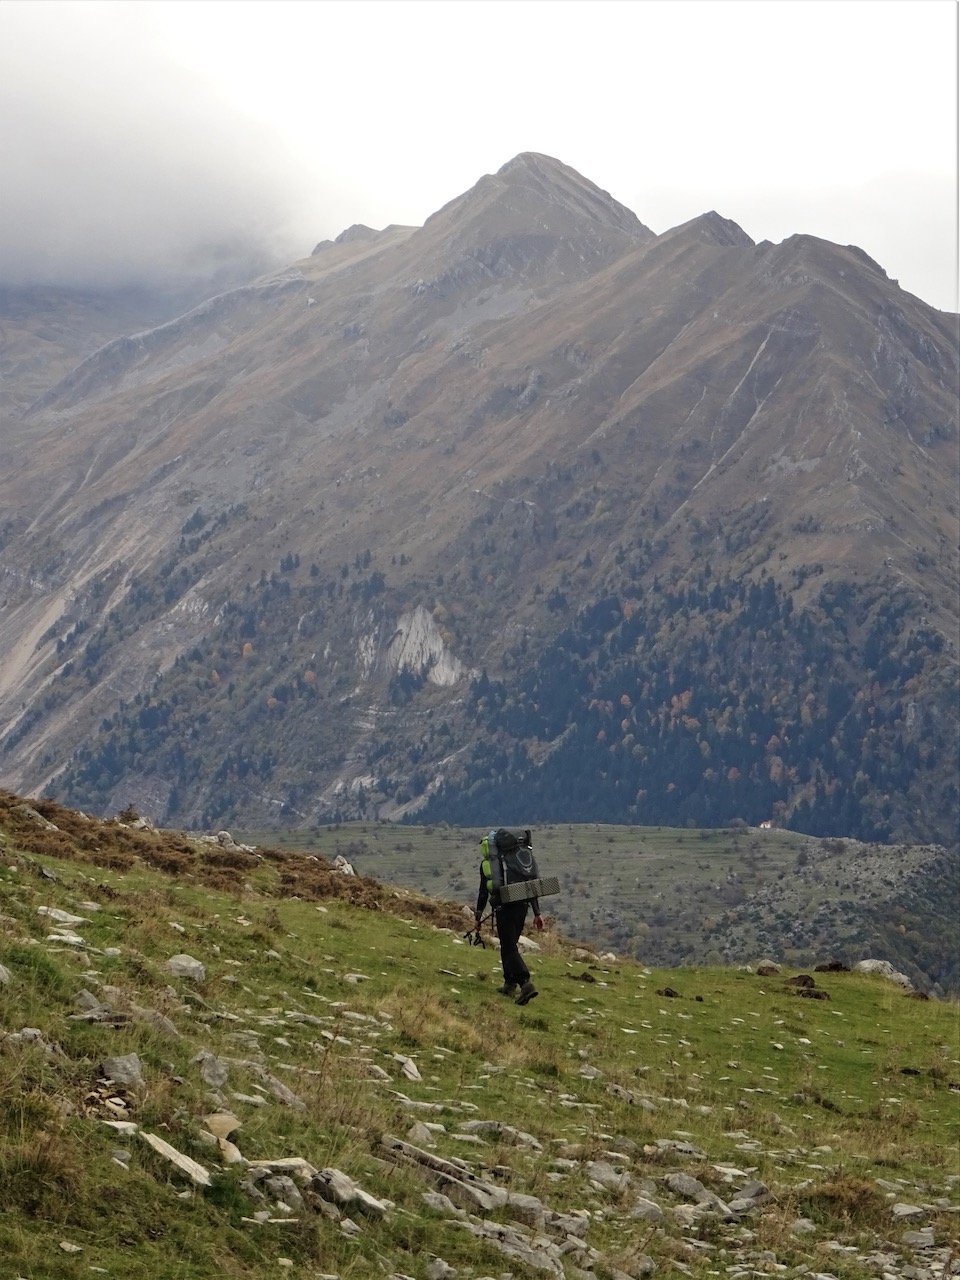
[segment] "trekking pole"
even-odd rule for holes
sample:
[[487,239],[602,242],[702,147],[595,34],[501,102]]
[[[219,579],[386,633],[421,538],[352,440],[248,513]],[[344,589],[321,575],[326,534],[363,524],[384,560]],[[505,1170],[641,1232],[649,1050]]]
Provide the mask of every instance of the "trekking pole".
[[481,928],[483,923],[492,918],[492,912],[478,920],[474,930],[468,930],[463,936],[470,946],[480,946],[486,949],[486,944],[481,935]]

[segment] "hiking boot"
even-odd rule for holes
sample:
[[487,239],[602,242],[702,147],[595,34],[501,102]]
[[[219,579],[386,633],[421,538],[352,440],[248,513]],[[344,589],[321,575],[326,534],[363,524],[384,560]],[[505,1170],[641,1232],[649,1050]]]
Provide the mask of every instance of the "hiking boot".
[[498,992],[503,995],[513,997],[518,988],[516,983],[505,983],[497,988]]
[[520,992],[516,999],[517,1005],[524,1005],[537,996],[538,993],[531,980],[527,980],[520,988]]

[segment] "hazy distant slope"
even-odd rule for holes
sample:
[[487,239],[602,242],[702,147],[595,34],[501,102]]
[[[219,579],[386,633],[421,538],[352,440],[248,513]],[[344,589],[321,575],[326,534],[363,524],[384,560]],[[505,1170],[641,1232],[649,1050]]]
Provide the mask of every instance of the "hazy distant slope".
[[956,322],[901,291],[864,253],[802,236],[761,246],[714,213],[655,237],[629,211],[557,160],[526,153],[440,210],[421,228],[354,229],[289,270],[213,299],[158,330],[110,345],[63,380],[33,412],[30,429],[44,444],[0,477],[7,603],[0,615],[2,776],[22,788],[57,784],[78,803],[109,808],[133,798],[159,817],[287,821],[370,810],[397,815],[433,796],[431,813],[456,819],[521,785],[544,818],[576,779],[606,819],[720,821],[778,813],[822,834],[953,839],[955,825],[957,432]]

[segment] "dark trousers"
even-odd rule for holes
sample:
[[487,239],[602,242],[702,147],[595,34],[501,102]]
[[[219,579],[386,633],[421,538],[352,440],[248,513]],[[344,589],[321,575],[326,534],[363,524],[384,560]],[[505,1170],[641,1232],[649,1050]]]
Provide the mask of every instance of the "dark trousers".
[[500,943],[501,960],[505,983],[521,985],[530,979],[529,971],[519,951],[518,941],[522,933],[530,902],[522,901],[501,906],[496,912],[496,925]]

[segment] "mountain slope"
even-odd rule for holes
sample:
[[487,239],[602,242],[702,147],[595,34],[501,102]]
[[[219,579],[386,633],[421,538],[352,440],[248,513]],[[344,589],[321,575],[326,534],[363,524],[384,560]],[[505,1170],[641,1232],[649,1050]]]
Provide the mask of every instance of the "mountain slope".
[[[55,387],[30,414],[43,450],[18,459],[0,485],[7,520],[0,559],[9,591],[0,619],[3,778],[24,789],[55,785],[79,803],[111,811],[132,799],[152,814],[188,821],[317,820],[374,806],[385,816],[431,803],[430,815],[460,819],[499,802],[545,820],[576,774],[607,820],[712,822],[777,815],[823,834],[952,840],[955,834],[957,427],[956,323],[901,291],[863,253],[806,237],[755,246],[737,226],[712,213],[656,238],[623,207],[558,161],[527,153],[440,210],[421,228],[355,229],[289,270],[212,300],[160,329],[108,346]],[[597,708],[627,696],[636,712],[599,724]]]
[[867,973],[702,969],[654,971],[544,935],[530,959],[541,993],[524,1009],[498,995],[496,950],[465,945],[459,909],[335,870],[324,859],[151,829],[140,820],[101,822],[43,801],[35,808],[0,792],[0,903],[5,925],[0,945],[0,1242],[11,1275],[77,1280],[93,1271],[163,1280],[239,1280],[276,1273],[437,1276],[620,1280],[678,1269],[700,1280],[721,1268],[808,1270],[851,1277],[959,1274],[954,1251],[957,1181],[943,1157],[957,1138],[954,1009]]

